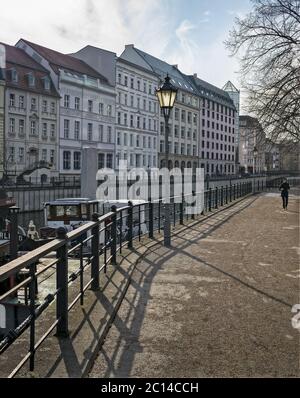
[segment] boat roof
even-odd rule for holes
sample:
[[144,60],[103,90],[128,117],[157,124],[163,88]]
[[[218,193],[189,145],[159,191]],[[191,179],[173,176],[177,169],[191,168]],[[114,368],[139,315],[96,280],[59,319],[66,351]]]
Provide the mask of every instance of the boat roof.
[[92,203],[98,203],[99,201],[95,199],[96,200],[92,200],[88,198],[61,198],[53,201],[45,202],[44,205],[74,205]]

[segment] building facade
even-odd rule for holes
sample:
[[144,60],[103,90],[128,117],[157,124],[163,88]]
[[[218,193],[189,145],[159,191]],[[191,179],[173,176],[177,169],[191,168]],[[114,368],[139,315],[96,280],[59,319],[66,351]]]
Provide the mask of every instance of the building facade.
[[236,108],[230,96],[224,91],[200,79],[195,74],[189,78],[197,88],[198,94],[200,99],[199,104],[200,108],[200,121],[198,133],[199,137],[199,156],[201,167],[204,168],[207,175],[235,174],[236,170]]
[[4,170],[4,161],[3,163],[4,155],[4,124],[5,106],[4,108],[5,100],[5,69],[6,63],[5,59],[6,57],[5,53],[6,53],[4,45],[0,44],[0,180],[2,179]]
[[119,57],[117,61],[116,76],[117,104],[116,115],[116,151],[117,161],[122,160],[126,160],[129,168],[136,167],[150,168],[158,166],[158,139],[159,117],[159,107],[154,88],[158,87],[159,78],[149,70],[144,69]]
[[266,151],[266,137],[264,132],[258,120],[257,119],[246,115],[247,116],[240,116],[239,127],[240,125],[240,135],[239,156],[241,169],[241,173],[249,173],[254,174],[261,173],[266,171],[266,161],[265,157]]
[[[171,65],[144,52],[136,48],[132,44],[127,46],[119,58],[157,75],[157,89],[168,74],[171,79],[171,83],[178,89],[177,98],[169,120],[169,167],[195,168],[199,165],[198,150],[198,143],[199,111],[199,100],[196,89],[184,76],[178,69],[178,65]],[[157,130],[158,128],[158,167],[165,165],[165,121],[161,111],[158,108],[159,116]],[[156,106],[159,107],[157,99],[156,100]]]
[[40,176],[44,181],[49,178],[58,176],[59,170],[59,155],[58,150],[59,146],[58,129],[59,95],[55,88],[50,75],[48,71],[31,58],[23,50],[5,44],[6,54],[6,70],[5,77],[6,81],[5,98],[5,144],[3,161],[5,173],[8,178],[25,178],[31,176]]
[[16,46],[23,49],[28,55],[49,71],[55,86],[60,95],[59,120],[60,147],[59,151],[60,167],[60,174],[66,176],[75,176],[81,174],[82,152],[83,147],[97,148],[98,153],[99,168],[106,167],[114,168],[115,164],[115,89],[106,78],[79,58],[61,53],[21,39]]

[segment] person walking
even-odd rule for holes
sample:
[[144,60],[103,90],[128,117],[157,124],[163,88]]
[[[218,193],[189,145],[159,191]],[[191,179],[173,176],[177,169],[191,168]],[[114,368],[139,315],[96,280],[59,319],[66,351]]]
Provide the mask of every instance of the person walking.
[[279,188],[280,191],[281,189],[281,195],[283,203],[283,209],[287,210],[288,202],[289,192],[290,186],[286,178],[285,177],[282,183]]

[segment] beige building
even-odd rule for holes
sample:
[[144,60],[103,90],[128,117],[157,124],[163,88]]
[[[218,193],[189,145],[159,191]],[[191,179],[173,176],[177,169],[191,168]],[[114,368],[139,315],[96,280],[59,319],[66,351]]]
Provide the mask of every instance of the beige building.
[[241,170],[242,173],[246,173],[257,174],[266,171],[266,162],[265,158],[266,148],[266,137],[264,132],[258,120],[255,118],[246,115],[244,116],[240,116],[239,121],[240,134],[239,149],[239,158]]

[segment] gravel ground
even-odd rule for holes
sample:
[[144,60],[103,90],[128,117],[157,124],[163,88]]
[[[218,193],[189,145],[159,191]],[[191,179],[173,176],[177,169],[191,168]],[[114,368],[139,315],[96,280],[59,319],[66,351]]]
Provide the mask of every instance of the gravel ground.
[[207,219],[178,234],[172,243],[172,249],[166,249],[158,245],[139,263],[134,273],[132,282],[89,377],[299,377],[300,331],[292,327],[292,305],[300,303],[299,290],[300,274],[299,261],[299,192],[293,191],[288,211],[282,211],[280,195],[271,193],[248,198],[237,205]]

